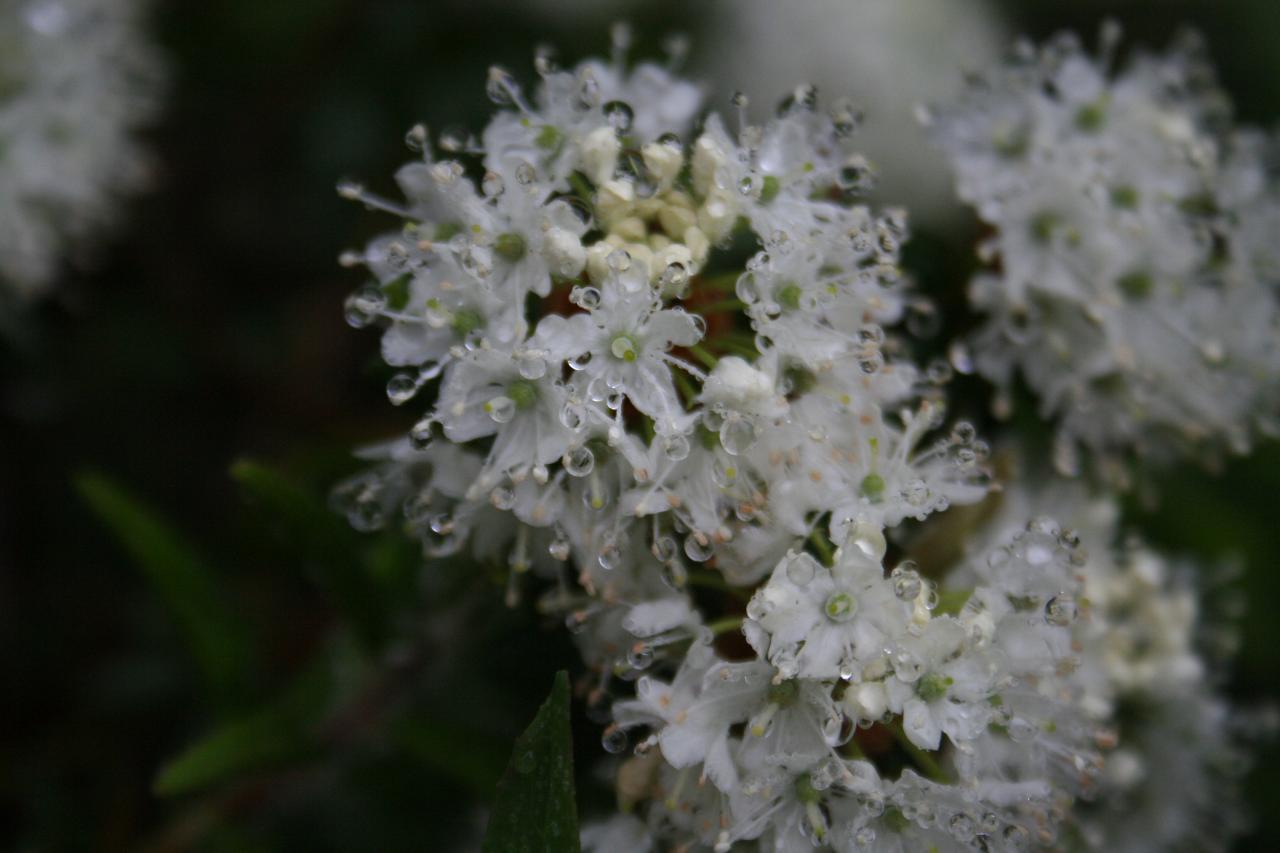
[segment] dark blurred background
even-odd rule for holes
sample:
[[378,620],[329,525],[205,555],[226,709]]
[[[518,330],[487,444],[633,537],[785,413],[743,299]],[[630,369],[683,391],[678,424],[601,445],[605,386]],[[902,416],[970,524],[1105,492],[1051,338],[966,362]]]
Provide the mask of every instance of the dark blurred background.
[[[0,757],[0,848],[19,850],[404,850],[475,846],[494,779],[558,669],[577,665],[563,630],[544,630],[531,610],[500,607],[500,580],[473,566],[434,564],[420,577],[412,550],[393,536],[357,537],[322,509],[328,487],[354,467],[349,448],[407,429],[414,416],[387,405],[375,334],[345,327],[341,301],[361,280],[334,259],[391,223],[335,196],[335,181],[353,175],[388,193],[412,123],[480,128],[490,108],[482,90],[487,66],[501,63],[529,79],[535,43],[557,45],[565,62],[608,50],[607,25],[618,16],[635,24],[637,54],[656,53],[664,33],[687,31],[697,51],[723,35],[725,15],[747,14],[733,4],[360,0],[175,0],[157,5],[153,28],[170,61],[172,84],[166,111],[148,135],[157,170],[155,190],[128,205],[119,237],[106,243],[92,272],[73,272],[23,321],[24,333],[0,344]],[[1151,540],[1210,562],[1236,554],[1247,568],[1239,584],[1248,605],[1229,691],[1246,704],[1276,695],[1280,634],[1274,614],[1280,541],[1273,528],[1280,485],[1280,449],[1270,444],[1215,477],[1191,468],[1160,474],[1164,500],[1157,514],[1135,507],[1130,518]],[[1177,2],[1006,0],[985,10],[998,33],[1042,36],[1070,27],[1091,38],[1104,15],[1120,19],[1130,41],[1161,46],[1185,23],[1201,29],[1242,120],[1270,125],[1280,117],[1280,6],[1272,0]],[[955,306],[969,268],[971,224],[962,215],[949,226],[923,226],[912,257],[926,289]],[[1258,822],[1241,850],[1280,849],[1280,753],[1268,746],[1247,784]],[[175,769],[166,763],[210,730],[223,738]],[[580,756],[598,753],[598,727],[575,717]],[[112,515],[137,538],[123,542],[101,520]],[[335,555],[352,555],[362,577],[346,576]],[[148,559],[181,567],[173,575],[148,567]],[[583,790],[583,809],[608,797]]]

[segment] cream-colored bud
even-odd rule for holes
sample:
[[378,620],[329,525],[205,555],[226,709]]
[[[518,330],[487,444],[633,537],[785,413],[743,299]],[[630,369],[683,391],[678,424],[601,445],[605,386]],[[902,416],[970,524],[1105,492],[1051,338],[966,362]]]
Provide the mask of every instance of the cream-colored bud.
[[629,243],[644,241],[648,235],[648,230],[643,220],[636,216],[629,216],[616,221],[611,228],[611,233],[620,236]]
[[714,187],[716,171],[727,161],[727,155],[716,141],[704,134],[696,142],[693,149],[691,164],[691,175],[695,192],[705,198]]
[[611,180],[617,165],[621,144],[614,129],[609,125],[597,129],[588,134],[581,143],[581,155],[585,173],[589,179],[598,186]]
[[564,278],[574,278],[582,271],[586,262],[587,252],[578,236],[563,228],[553,227],[547,231],[543,244],[543,255],[554,275]]
[[697,224],[697,215],[691,208],[669,204],[664,204],[657,214],[658,223],[667,234],[674,239],[680,239],[686,229]]
[[609,180],[600,185],[596,195],[596,210],[603,222],[607,225],[630,215],[635,198],[634,187],[629,181]]
[[710,240],[717,241],[728,235],[736,220],[738,211],[733,199],[726,191],[715,189],[698,211],[698,225]]
[[602,282],[611,274],[607,259],[609,255],[617,247],[606,240],[598,242],[587,249],[586,266],[586,273],[592,281],[598,283]]
[[693,266],[690,271],[695,272],[704,266],[710,252],[711,244],[705,233],[699,228],[695,226],[689,226],[683,233],[683,243],[688,247],[693,262]]
[[660,190],[664,190],[670,186],[678,175],[683,165],[683,153],[676,147],[658,142],[651,142],[642,147],[641,152],[644,163],[650,174],[656,181]]
[[651,278],[657,280],[664,271],[672,264],[680,264],[687,269],[693,268],[693,260],[689,249],[683,244],[673,243],[659,250],[654,253],[654,264],[651,268]]

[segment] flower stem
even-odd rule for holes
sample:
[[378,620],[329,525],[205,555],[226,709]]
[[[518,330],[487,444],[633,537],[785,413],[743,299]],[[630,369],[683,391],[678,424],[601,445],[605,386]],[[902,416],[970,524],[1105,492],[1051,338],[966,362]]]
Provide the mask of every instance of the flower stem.
[[704,365],[707,369],[712,370],[716,367],[718,361],[717,357],[700,345],[696,344],[687,347],[688,352]]
[[910,741],[903,728],[900,718],[888,726],[897,741],[913,762],[924,774],[928,778],[936,782],[947,784],[951,781],[938,762],[930,753],[923,750]]
[[743,621],[742,616],[729,616],[707,623],[707,627],[711,630],[714,636],[718,636],[741,628]]

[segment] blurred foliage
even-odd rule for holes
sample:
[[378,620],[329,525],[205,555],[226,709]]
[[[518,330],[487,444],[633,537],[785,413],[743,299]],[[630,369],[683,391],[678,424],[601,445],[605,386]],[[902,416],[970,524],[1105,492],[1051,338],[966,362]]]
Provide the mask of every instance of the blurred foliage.
[[[482,80],[491,62],[526,71],[535,42],[559,45],[567,61],[606,47],[607,3],[375,0],[158,2],[156,30],[172,61],[174,85],[165,119],[153,131],[157,189],[130,208],[126,233],[103,252],[95,272],[75,272],[0,347],[0,663],[11,696],[0,708],[0,848],[27,850],[411,850],[479,847],[489,804],[514,797],[498,780],[521,725],[533,718],[553,673],[578,666],[568,637],[524,606],[508,611],[492,574],[463,560],[430,562],[396,532],[359,536],[325,506],[328,487],[356,467],[349,449],[409,425],[386,403],[375,335],[351,332],[342,325],[341,299],[359,283],[333,261],[341,248],[358,244],[388,223],[334,197],[335,179],[356,174],[381,190],[404,159],[403,131],[415,122],[478,127],[488,110]],[[1164,497],[1157,509],[1135,498],[1128,517],[1152,540],[1210,564],[1234,554],[1244,565],[1242,651],[1229,688],[1245,702],[1276,696],[1280,626],[1268,611],[1279,590],[1280,540],[1271,517],[1280,488],[1280,448],[1272,445],[1212,476],[1190,467],[1153,476]],[[1244,119],[1270,123],[1280,116],[1280,10],[1272,0],[1077,1],[1002,0],[1013,27],[1039,38],[1066,25],[1090,35],[1106,13],[1120,18],[1133,40],[1160,45],[1184,22],[1201,28]],[[916,236],[908,257],[924,288],[956,323],[968,322],[961,294],[972,263],[971,232]],[[1280,755],[1269,747],[1249,785],[1260,825],[1239,849],[1280,849]],[[685,3],[631,5],[640,52],[652,50],[674,21],[700,40],[715,27]],[[579,809],[610,808],[611,798],[578,761]],[[598,754],[598,726],[573,726],[577,755]],[[956,388],[979,415],[987,391],[965,378]]]

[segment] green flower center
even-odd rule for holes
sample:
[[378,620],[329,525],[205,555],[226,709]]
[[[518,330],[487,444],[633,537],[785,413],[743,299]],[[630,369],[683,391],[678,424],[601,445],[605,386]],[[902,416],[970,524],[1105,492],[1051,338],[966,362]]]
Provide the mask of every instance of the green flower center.
[[1153,278],[1149,273],[1142,271],[1133,271],[1122,276],[1116,283],[1125,296],[1133,300],[1143,299],[1150,294],[1154,286]]
[[780,707],[787,707],[793,704],[798,697],[799,689],[798,683],[793,679],[770,685],[767,692],[767,701]]
[[861,494],[874,503],[879,503],[883,498],[886,484],[882,476],[875,472],[871,472],[866,475],[861,482],[860,487]]
[[780,306],[787,310],[792,311],[799,309],[802,291],[798,284],[789,281],[776,291],[776,298]]
[[921,677],[917,683],[916,691],[920,698],[927,702],[932,702],[942,698],[946,695],[948,688],[955,682],[952,678],[944,676],[938,673],[927,673]]
[[477,329],[483,325],[484,319],[480,313],[471,309],[461,309],[454,313],[451,323],[451,327],[460,335],[464,336]]
[[494,251],[501,257],[508,261],[513,263],[521,259],[525,254],[527,249],[526,242],[523,236],[514,232],[508,232],[498,236],[494,243]]
[[536,385],[528,380],[520,379],[509,384],[506,389],[506,394],[513,402],[517,410],[526,410],[532,407],[536,402],[538,394]]
[[613,356],[627,362],[633,362],[637,359],[639,351],[639,347],[637,343],[631,336],[624,334],[620,334],[613,339],[610,346]]
[[853,618],[857,608],[857,602],[853,595],[846,592],[835,592],[828,597],[824,606],[824,611],[828,618],[835,622],[845,622]]

